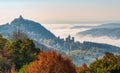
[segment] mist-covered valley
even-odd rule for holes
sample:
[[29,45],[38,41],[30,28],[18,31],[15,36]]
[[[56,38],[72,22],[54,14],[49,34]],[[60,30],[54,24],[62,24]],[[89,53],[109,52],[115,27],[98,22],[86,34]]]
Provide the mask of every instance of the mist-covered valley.
[[[84,63],[86,63],[88,65],[92,62],[96,60],[96,58],[99,58],[103,56],[105,52],[109,52],[114,54],[117,55],[120,53],[119,41],[116,39],[120,39],[118,38],[110,38],[114,36],[117,37],[119,37],[119,35],[108,36],[108,35],[104,33],[104,31],[109,34],[110,33],[110,35],[114,34],[111,30],[113,30],[113,26],[112,29],[110,26],[108,29],[108,24],[104,29],[103,26],[104,25],[96,24],[83,24],[85,25],[79,24],[41,24],[37,22],[23,18],[21,15],[19,18],[16,18],[10,23],[5,24],[0,26],[0,32],[4,38],[8,39],[12,38],[10,37],[14,32],[19,31],[16,33],[20,33],[20,31],[24,32],[30,39],[32,39],[35,44],[35,46],[39,48],[44,51],[48,51],[50,50],[55,51],[62,54],[62,55],[67,56],[69,57],[76,66],[80,66]],[[119,30],[117,25],[117,28],[115,26],[114,29],[115,30],[117,29],[118,31],[112,31],[115,32],[117,32],[115,34],[119,34],[120,33],[117,33]],[[96,35],[98,36],[94,36],[94,34]],[[107,28],[108,30],[106,31]],[[114,40],[115,42],[112,41]],[[103,28],[104,30],[102,30]],[[100,36],[99,34],[100,32]],[[108,31],[109,30],[111,31]]]
[[[90,33],[85,35],[81,34],[79,34],[79,33],[95,29],[107,28],[106,29],[110,28],[111,29],[112,28],[120,30],[119,27],[120,27],[119,23],[110,23],[108,24],[42,24],[42,25],[53,33],[57,36],[60,36],[61,38],[65,38],[69,35],[73,36],[74,38],[75,36],[75,41],[81,41],[79,42],[87,41],[100,43],[104,43],[113,45],[118,46],[120,47],[120,39],[112,36],[108,36],[106,33],[106,35],[98,36],[92,36]],[[99,33],[95,33],[98,35],[99,35]],[[104,33],[106,30],[103,30]]]
[[120,73],[120,0],[0,0],[0,73]]

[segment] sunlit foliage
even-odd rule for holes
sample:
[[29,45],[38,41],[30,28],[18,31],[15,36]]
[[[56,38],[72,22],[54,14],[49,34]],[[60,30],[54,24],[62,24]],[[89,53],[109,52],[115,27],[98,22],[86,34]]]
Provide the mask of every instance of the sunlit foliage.
[[107,52],[106,52],[102,59],[98,59],[94,62],[90,64],[90,67],[94,73],[119,73],[120,71],[120,56],[115,56],[114,54]]
[[71,60],[66,57],[63,57],[59,54],[55,52],[50,52],[52,51],[48,52],[41,52],[38,56],[38,60],[35,61],[31,63],[29,67],[26,69],[26,73],[34,73],[32,72],[37,73],[76,73],[72,62],[71,61]]

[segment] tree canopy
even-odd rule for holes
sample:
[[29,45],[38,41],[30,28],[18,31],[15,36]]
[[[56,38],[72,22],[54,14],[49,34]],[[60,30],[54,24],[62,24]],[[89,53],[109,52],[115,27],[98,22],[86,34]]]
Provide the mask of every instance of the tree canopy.
[[63,56],[60,54],[54,51],[40,51],[40,49],[36,47],[33,41],[28,38],[24,39],[15,39],[15,40],[11,42],[11,41],[2,37],[2,35],[0,35],[0,73],[120,73],[120,55],[115,55],[109,52],[106,52],[104,56],[102,58],[98,59],[98,58],[88,66],[85,64],[79,67],[75,67],[71,60],[67,57]]
[[38,60],[32,62],[28,68],[26,69],[26,73],[34,73],[32,72],[37,73],[76,73],[75,68],[73,64],[70,59],[69,59],[66,57],[64,57],[59,54],[55,52],[50,52],[52,51],[48,52],[41,52],[38,56]]
[[12,42],[10,42],[10,41],[6,39],[1,36],[0,37],[0,73],[11,73],[11,69],[13,68],[13,65],[16,71],[17,71],[23,67],[21,66],[25,66],[23,65],[28,64],[33,61],[37,59],[37,56],[40,51],[40,49],[35,47],[35,45],[32,40],[28,39],[20,40],[22,39],[17,39]]

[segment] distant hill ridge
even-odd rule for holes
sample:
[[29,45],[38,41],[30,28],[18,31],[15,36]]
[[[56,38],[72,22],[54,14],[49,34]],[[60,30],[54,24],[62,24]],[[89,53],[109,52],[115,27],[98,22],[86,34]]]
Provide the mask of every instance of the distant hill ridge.
[[48,39],[56,40],[57,39],[55,35],[45,28],[40,24],[36,22],[30,20],[24,19],[21,15],[20,17],[13,20],[10,24],[8,23],[4,25],[0,26],[0,33],[2,33],[4,37],[8,37],[8,35],[15,31],[20,30],[24,31],[29,37],[30,35],[30,39],[31,38],[34,39],[32,38],[37,39],[38,38],[45,39],[43,38]]
[[90,35],[94,37],[99,37],[106,36],[111,38],[120,39],[120,23],[108,23],[110,24],[105,24],[93,27],[92,29],[81,32],[78,33],[78,35],[84,35],[82,36]]

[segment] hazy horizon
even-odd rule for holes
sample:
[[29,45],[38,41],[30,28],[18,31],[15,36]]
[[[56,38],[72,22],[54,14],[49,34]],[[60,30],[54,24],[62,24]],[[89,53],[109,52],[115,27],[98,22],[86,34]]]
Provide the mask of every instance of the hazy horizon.
[[3,24],[11,21],[15,18],[16,18],[20,15],[22,15],[24,18],[36,21],[42,24],[53,24],[53,23],[57,24],[66,23],[70,24],[81,23],[88,23],[86,24],[93,23],[98,23],[111,22],[115,22],[120,21],[119,18],[120,20],[119,12],[120,14],[120,1],[118,0],[43,0],[45,1],[41,0],[18,0],[20,1],[14,0],[0,0],[0,15],[1,13],[0,20],[0,24]]
[[[43,0],[22,0],[0,0],[0,15],[1,13],[0,20],[0,25],[7,23],[9,23],[16,18],[18,18],[21,14],[23,17],[23,18],[37,22],[39,22],[40,23],[57,36],[59,36],[63,37],[63,38],[69,34],[70,34],[75,37],[76,37],[77,40],[82,40],[83,42],[85,38],[86,40],[90,41],[94,41],[97,42],[97,41],[105,43],[115,44],[117,45],[118,45],[119,41],[117,41],[117,44],[115,43],[116,41],[117,40],[112,40],[106,37],[100,37],[100,39],[90,37],[82,37],[82,39],[75,35],[78,32],[83,31],[88,29],[85,28],[72,30],[69,28],[73,25],[68,25],[70,24],[74,24],[73,26],[80,25],[93,25],[97,24],[109,23],[113,22],[114,23],[119,22],[120,24],[120,14],[119,16],[120,10],[120,0]],[[114,43],[110,43],[112,41],[114,41]],[[48,24],[47,26],[43,24]],[[61,32],[64,32],[64,35],[62,35],[63,33]],[[60,24],[60,25],[56,25],[56,24]],[[61,25],[62,23],[64,25]],[[53,25],[55,26],[50,26]],[[103,39],[105,38],[106,40]],[[100,40],[101,39],[103,40]]]

